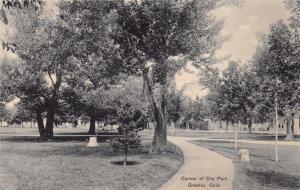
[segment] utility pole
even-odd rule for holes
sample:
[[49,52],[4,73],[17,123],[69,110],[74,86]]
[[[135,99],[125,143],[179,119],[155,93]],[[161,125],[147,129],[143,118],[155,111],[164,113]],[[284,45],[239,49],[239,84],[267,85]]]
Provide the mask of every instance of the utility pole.
[[215,123],[213,126],[213,136],[215,136]]
[[238,126],[237,125],[239,124],[235,123],[234,124],[234,134],[235,142],[234,140],[235,144],[235,152],[237,149],[237,134]]
[[277,95],[278,85],[278,78],[276,78],[276,82],[275,95],[275,127],[274,125],[275,129],[275,161],[278,162],[278,99]]

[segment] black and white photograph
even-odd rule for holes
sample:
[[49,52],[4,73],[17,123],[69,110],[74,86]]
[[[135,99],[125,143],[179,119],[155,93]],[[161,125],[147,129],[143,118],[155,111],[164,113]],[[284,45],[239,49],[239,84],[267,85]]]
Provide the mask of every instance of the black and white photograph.
[[300,190],[300,0],[1,0],[0,5],[0,190]]

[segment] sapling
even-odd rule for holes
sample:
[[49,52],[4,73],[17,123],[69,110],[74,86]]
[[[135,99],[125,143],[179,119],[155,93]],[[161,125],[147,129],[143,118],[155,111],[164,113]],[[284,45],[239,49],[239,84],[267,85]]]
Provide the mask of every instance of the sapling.
[[139,134],[138,133],[139,131],[144,129],[146,125],[146,118],[140,111],[136,110],[132,111],[133,110],[130,110],[125,114],[120,113],[120,126],[118,129],[118,131],[121,136],[114,139],[113,143],[112,141],[112,146],[117,150],[122,150],[124,154],[124,158],[123,165],[125,166],[127,165],[127,161],[128,153],[129,151],[135,149],[135,150],[142,149],[143,147],[141,143],[141,139]]

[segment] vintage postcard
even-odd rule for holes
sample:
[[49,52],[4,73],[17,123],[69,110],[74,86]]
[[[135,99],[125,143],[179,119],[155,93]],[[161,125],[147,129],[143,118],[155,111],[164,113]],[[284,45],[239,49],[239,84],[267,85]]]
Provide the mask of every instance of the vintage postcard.
[[0,6],[0,190],[300,190],[300,0],[2,0]]

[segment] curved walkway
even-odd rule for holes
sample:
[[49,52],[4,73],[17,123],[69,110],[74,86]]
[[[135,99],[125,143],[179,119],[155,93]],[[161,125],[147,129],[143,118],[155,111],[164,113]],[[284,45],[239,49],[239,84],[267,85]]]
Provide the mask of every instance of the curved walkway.
[[193,190],[197,189],[206,190],[232,190],[232,184],[234,171],[234,167],[231,159],[229,159],[215,152],[211,151],[207,149],[193,144],[189,142],[190,138],[174,137],[168,136],[168,140],[173,143],[180,147],[184,155],[184,163],[180,170],[165,184],[158,190],[186,190],[188,189]]

